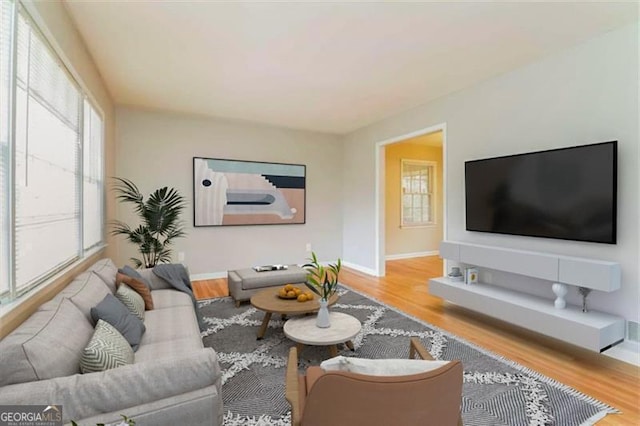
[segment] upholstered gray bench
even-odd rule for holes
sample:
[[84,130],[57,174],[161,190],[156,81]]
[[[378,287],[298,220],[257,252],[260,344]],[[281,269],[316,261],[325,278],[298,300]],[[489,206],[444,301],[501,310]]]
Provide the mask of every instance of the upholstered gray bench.
[[242,301],[249,300],[252,295],[265,288],[281,286],[287,284],[303,283],[306,281],[307,271],[296,265],[288,265],[287,269],[261,272],[257,272],[252,268],[230,271],[228,271],[228,283],[230,295],[234,298],[237,308]]

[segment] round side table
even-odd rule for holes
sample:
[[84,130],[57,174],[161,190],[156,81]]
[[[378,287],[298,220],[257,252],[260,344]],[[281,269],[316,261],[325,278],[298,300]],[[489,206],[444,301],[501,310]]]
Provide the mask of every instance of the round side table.
[[284,333],[288,338],[297,343],[298,351],[301,351],[303,345],[324,346],[328,346],[332,357],[337,356],[337,343],[345,343],[352,351],[354,348],[351,339],[355,337],[361,330],[361,324],[359,320],[352,316],[341,312],[329,312],[330,324],[329,328],[320,328],[316,326],[316,316],[309,316],[291,319],[285,322],[284,327]]

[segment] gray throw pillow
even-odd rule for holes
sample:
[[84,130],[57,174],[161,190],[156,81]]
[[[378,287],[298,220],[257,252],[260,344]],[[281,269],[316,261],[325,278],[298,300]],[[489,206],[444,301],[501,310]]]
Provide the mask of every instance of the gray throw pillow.
[[141,320],[144,320],[145,308],[145,304],[144,300],[140,294],[139,294],[126,284],[121,284],[118,289],[115,295],[127,308],[131,312],[135,315]]
[[99,304],[91,309],[91,314],[92,318],[96,323],[101,319],[109,323],[122,334],[132,347],[135,352],[138,348],[143,334],[146,330],[144,323],[140,319],[130,312],[124,304],[113,295],[107,294]]
[[128,265],[127,265],[122,268],[118,269],[119,274],[120,273],[139,280],[144,283],[147,287],[147,288],[151,289],[151,285],[148,280],[142,277],[142,275],[136,270]]
[[134,353],[131,347],[125,338],[112,326],[108,323],[102,320],[98,320],[94,333],[88,344],[84,349],[80,361],[80,366],[82,373],[87,373],[103,371],[134,363]]

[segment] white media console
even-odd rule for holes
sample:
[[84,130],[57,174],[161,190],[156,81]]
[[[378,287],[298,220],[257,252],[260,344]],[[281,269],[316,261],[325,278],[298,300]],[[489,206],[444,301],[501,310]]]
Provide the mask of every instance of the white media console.
[[[583,312],[581,307],[567,305],[562,310],[553,306],[555,301],[480,282],[469,285],[443,277],[429,280],[429,292],[459,305],[560,340],[595,351],[600,352],[623,340],[625,336],[625,319],[617,316],[595,311]],[[440,248],[440,257],[467,265],[501,271],[542,279],[561,284],[560,288],[570,285],[578,286],[600,291],[610,292],[619,289],[621,284],[620,267],[617,263],[513,249],[459,242],[442,241]]]

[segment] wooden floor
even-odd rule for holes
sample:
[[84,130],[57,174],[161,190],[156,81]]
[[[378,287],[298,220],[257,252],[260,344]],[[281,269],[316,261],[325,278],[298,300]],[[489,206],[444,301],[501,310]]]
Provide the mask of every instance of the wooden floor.
[[[340,281],[346,285],[496,353],[557,380],[622,411],[621,415],[607,415],[598,425],[623,425],[640,426],[640,368],[527,331],[450,304],[428,293],[428,278],[442,276],[442,261],[437,257],[423,257],[411,259],[388,261],[386,265],[386,276],[379,279],[347,268],[340,273]],[[194,282],[194,292],[199,299],[226,296],[228,291],[225,279]]]

